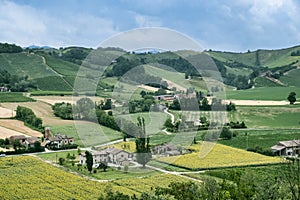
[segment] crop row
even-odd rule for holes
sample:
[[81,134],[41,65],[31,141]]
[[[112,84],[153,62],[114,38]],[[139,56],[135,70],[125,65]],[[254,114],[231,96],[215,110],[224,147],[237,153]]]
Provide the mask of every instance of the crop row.
[[0,179],[2,183],[0,192],[0,196],[5,199],[78,199],[97,199],[102,192],[108,187],[128,194],[136,193],[131,190],[114,184],[110,182],[105,183],[88,180],[76,175],[67,172],[52,166],[32,157],[26,156],[21,157],[7,158],[0,158]]
[[[212,168],[231,167],[240,166],[259,165],[279,163],[283,160],[277,157],[272,157],[266,156],[256,153],[251,152],[219,144],[214,145],[210,144],[204,145],[198,144],[190,147],[194,152],[192,153],[178,156],[164,157],[157,159],[160,161],[171,164],[187,168],[194,169],[205,169]],[[209,151],[209,153],[206,155],[205,151]],[[212,148],[210,152],[209,149]]]

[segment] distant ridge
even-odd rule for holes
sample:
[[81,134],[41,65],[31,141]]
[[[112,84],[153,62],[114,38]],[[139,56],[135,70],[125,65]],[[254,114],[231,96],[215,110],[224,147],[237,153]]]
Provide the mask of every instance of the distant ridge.
[[24,49],[53,49],[53,47],[48,46],[44,46],[30,45],[32,46],[24,47],[22,48]]

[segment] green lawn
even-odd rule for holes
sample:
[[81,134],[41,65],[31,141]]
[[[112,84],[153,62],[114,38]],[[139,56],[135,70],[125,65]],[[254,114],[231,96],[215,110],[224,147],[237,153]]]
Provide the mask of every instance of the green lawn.
[[15,92],[0,92],[0,102],[25,102],[36,101],[31,98],[24,96],[23,93]]

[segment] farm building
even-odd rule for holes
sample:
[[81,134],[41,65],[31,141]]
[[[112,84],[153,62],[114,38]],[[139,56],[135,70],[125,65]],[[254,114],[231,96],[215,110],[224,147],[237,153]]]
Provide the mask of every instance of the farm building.
[[23,135],[16,135],[12,136],[9,138],[10,142],[10,144],[12,144],[16,141],[19,141],[21,145],[23,145],[27,148],[25,149],[32,148],[34,147],[34,143],[38,141],[39,141],[39,139],[35,137],[27,137]]
[[[106,149],[99,151],[92,150],[91,153],[93,157],[94,164],[103,162],[110,163],[119,165],[123,165],[125,164],[129,161],[133,159],[133,154],[130,153],[120,149],[112,148],[106,148]],[[86,164],[86,157],[85,153],[81,153],[79,157],[79,164]]]
[[154,147],[152,151],[154,152],[152,153],[158,155],[172,156],[179,155],[181,154],[181,150],[176,146],[172,144],[166,143],[165,144],[161,144]]
[[46,138],[46,146],[53,146],[57,148],[60,148],[65,145],[72,144],[74,143],[73,137],[72,137],[65,135],[58,134],[51,137]]
[[35,137],[30,137],[26,138],[25,142],[23,144],[26,148],[26,149],[30,148],[34,148],[34,144],[39,141],[39,139]]
[[276,155],[283,156],[299,156],[300,154],[300,140],[291,140],[289,141],[281,141],[279,142],[275,145],[271,147],[271,149]]
[[10,137],[9,138],[10,144],[12,144],[16,141],[19,141],[21,144],[24,143],[27,137],[24,135],[14,135]]
[[174,99],[174,95],[161,95],[157,96],[153,96],[153,97],[155,100],[164,101],[173,101]]

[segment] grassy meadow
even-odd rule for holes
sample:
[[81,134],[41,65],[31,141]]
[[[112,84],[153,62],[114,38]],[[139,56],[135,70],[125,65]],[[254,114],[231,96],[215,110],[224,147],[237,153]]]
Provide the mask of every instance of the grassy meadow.
[[35,100],[29,97],[23,95],[23,93],[15,92],[0,92],[0,103],[3,102],[28,102],[35,101]]

